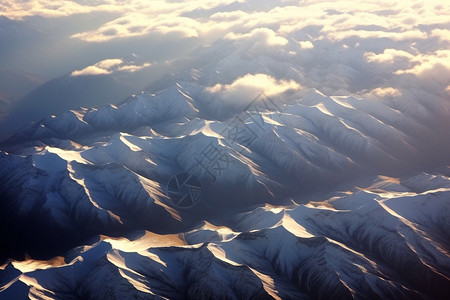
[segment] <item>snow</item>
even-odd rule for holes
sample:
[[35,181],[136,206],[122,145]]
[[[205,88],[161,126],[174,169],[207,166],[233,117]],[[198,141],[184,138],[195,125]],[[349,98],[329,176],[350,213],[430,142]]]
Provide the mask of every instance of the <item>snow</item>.
[[[49,291],[68,292],[80,283],[92,294],[103,297],[103,292],[109,289],[116,295],[141,293],[173,298],[186,288],[199,290],[195,283],[206,275],[211,279],[201,290],[220,295],[237,284],[236,280],[249,270],[252,274],[244,284],[243,289],[254,289],[257,285],[273,296],[282,298],[291,295],[335,296],[350,293],[365,294],[369,292],[387,296],[411,295],[411,289],[421,290],[428,294],[433,294],[426,286],[431,280],[443,282],[443,275],[435,272],[436,268],[448,274],[450,266],[442,244],[445,240],[436,239],[435,235],[441,234],[433,224],[435,219],[446,212],[441,208],[448,207],[447,198],[450,190],[441,191],[442,197],[437,198],[431,193],[415,194],[385,183],[402,181],[383,177],[376,177],[359,182],[359,187],[350,192],[336,194],[328,200],[328,207],[313,204],[266,205],[255,208],[246,213],[230,213],[213,223],[205,222],[200,226],[183,234],[157,234],[150,231],[141,231],[127,237],[100,236],[100,241],[82,248],[78,259],[75,253],[65,258],[60,257],[47,261],[28,260],[23,262],[13,261],[9,264],[24,274],[20,280],[30,286],[32,293],[45,293]],[[409,279],[401,284],[386,279],[393,271]],[[73,282],[64,287],[53,280],[46,280],[42,278],[55,278],[56,274]],[[440,201],[440,206],[433,204],[433,210],[424,211],[416,207],[431,201]],[[408,196],[386,198],[387,192],[383,187],[391,188],[397,193],[403,193]],[[419,271],[425,275],[407,275],[403,269],[406,263],[411,270]],[[183,270],[189,270],[189,280],[184,281],[182,276]],[[12,281],[2,285],[6,288],[15,286]],[[107,287],[98,290],[94,289],[100,284]],[[88,280],[83,278],[88,271]]]

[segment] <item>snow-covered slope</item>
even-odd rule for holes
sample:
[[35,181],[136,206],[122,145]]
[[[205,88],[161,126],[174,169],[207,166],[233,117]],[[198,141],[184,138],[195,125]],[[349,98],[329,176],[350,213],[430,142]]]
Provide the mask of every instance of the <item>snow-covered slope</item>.
[[[60,257],[49,260],[28,259],[24,261],[10,260],[2,267],[1,279],[5,295],[31,296],[39,299],[72,297],[86,299],[123,298],[208,299],[212,297],[237,299],[292,298],[300,299],[321,298],[325,299],[338,298],[421,299],[425,298],[444,299],[450,291],[449,231],[450,189],[449,168],[443,173],[425,173],[406,178],[374,177],[372,182],[365,180],[352,190],[343,190],[327,195],[328,199],[301,205],[293,203],[282,206],[263,205],[241,213],[227,213],[213,223],[205,221],[189,230],[175,234],[157,234],[150,231],[136,231],[117,238],[102,235]],[[435,182],[428,186],[429,190],[415,191],[425,178]],[[442,188],[433,189],[436,184]]]

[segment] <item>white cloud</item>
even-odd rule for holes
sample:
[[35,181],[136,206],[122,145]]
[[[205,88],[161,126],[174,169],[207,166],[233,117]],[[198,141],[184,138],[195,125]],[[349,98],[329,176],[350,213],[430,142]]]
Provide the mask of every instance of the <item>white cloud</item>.
[[34,16],[36,15],[46,17],[60,17],[83,13],[102,12],[121,12],[119,4],[118,6],[119,1],[94,1],[89,5],[77,3],[77,1],[63,0],[39,0],[23,1],[8,0],[0,2],[0,11],[9,18],[18,19],[28,16]]
[[104,42],[119,38],[139,37],[154,32],[165,34],[172,33],[178,33],[184,37],[197,37],[199,28],[201,28],[201,24],[193,19],[181,17],[172,13],[151,17],[144,13],[138,12],[134,13],[129,13],[119,18],[107,23],[95,30],[75,34],[71,37],[84,40],[90,42]]
[[145,63],[141,65],[128,64],[121,59],[107,59],[99,62],[93,65],[87,67],[81,70],[77,70],[71,73],[71,76],[78,76],[101,75],[106,75],[111,74],[114,72],[134,72],[150,66],[150,63]]
[[[134,0],[125,1],[119,0],[78,1],[62,0],[36,0],[22,1],[6,0],[0,2],[0,10],[5,15],[12,18],[21,18],[25,16],[36,15],[47,17],[58,17],[81,13],[112,12],[120,15],[115,19],[102,25],[95,29],[75,34],[72,37],[91,42],[106,42],[114,39],[141,36],[154,32],[165,34],[174,33],[186,37],[208,37],[213,33],[220,35],[229,32],[242,32],[233,37],[244,36],[259,28],[270,28],[274,33],[266,37],[269,45],[283,45],[285,36],[309,26],[319,26],[321,35],[314,37],[335,40],[347,39],[352,37],[365,38],[386,38],[396,41],[426,39],[430,35],[448,41],[448,28],[435,29],[430,34],[417,26],[422,25],[448,24],[450,9],[448,5],[443,5],[442,0],[421,0],[392,2],[369,0],[358,1],[357,5],[348,0],[327,1],[309,0],[300,4],[296,1],[272,1],[263,5],[258,9],[259,3],[250,4],[256,9],[246,11],[246,5],[236,5],[240,1],[226,0],[207,1],[203,0],[181,1],[158,0],[154,1]],[[234,3],[235,10],[222,11],[222,6]],[[311,45],[305,44],[303,48]]]
[[207,88],[208,92],[219,95],[221,99],[231,103],[248,102],[255,98],[262,93],[270,97],[279,95],[290,90],[298,90],[302,87],[297,82],[290,80],[278,80],[266,74],[248,74],[237,79],[230,84],[218,84],[212,87]]
[[432,37],[436,37],[438,38],[442,41],[450,41],[450,30],[446,29],[434,29],[431,31],[431,35]]
[[112,73],[111,71],[104,69],[100,68],[97,66],[93,65],[85,68],[81,70],[77,70],[71,73],[71,76],[79,76],[98,75],[106,75]]
[[106,69],[110,69],[123,63],[122,59],[107,59],[102,61],[101,61],[96,64],[97,67],[99,68]]
[[382,63],[386,62],[391,63],[397,58],[404,58],[411,59],[415,56],[407,52],[402,50],[392,49],[386,49],[380,54],[376,54],[372,52],[367,52],[366,51],[365,56],[368,62],[378,62]]
[[300,41],[299,44],[302,49],[309,49],[314,48],[314,45],[309,41]]
[[152,65],[149,63],[145,63],[142,65],[130,65],[120,66],[117,70],[117,71],[122,72],[127,72],[132,73],[140,70],[144,68],[150,67]]
[[333,31],[327,34],[327,38],[334,40],[342,40],[353,37],[358,37],[362,39],[373,38],[388,38],[394,41],[410,40],[421,39],[427,39],[427,34],[419,30],[414,30],[399,32],[388,31],[376,30],[355,30],[351,29],[353,30],[341,31],[339,32]]
[[383,98],[388,97],[398,97],[402,95],[401,91],[395,88],[389,87],[383,88],[379,87],[370,91],[368,94],[370,96],[375,96]]
[[[0,2],[0,10],[8,17],[19,18],[29,15],[38,15],[46,17],[55,17],[81,13],[112,12],[110,21],[85,31],[76,33],[71,37],[89,42],[104,43],[119,39],[138,38],[154,33],[165,35],[167,39],[177,40],[183,37],[195,38],[195,43],[206,46],[220,38],[236,41],[239,48],[236,56],[283,58],[289,59],[285,64],[297,63],[299,67],[294,70],[277,69],[276,77],[296,78],[304,86],[308,85],[330,93],[342,90],[359,93],[369,90],[380,95],[389,91],[373,89],[378,86],[386,86],[386,81],[396,78],[400,81],[405,75],[418,81],[435,80],[439,85],[440,92],[448,86],[449,58],[446,52],[449,46],[450,34],[450,5],[444,5],[443,0],[411,0],[394,2],[385,0],[362,0],[357,2],[347,0],[325,1],[314,0],[298,1],[273,1],[199,0],[185,1],[163,0],[148,1],[140,0],[97,0],[93,1],[47,0],[36,0],[20,1],[6,0]],[[72,75],[91,74],[109,74],[113,72],[132,72],[147,66],[120,64],[111,67],[100,64],[95,64],[82,70],[75,71]],[[263,73],[267,71],[255,67],[236,76],[248,73]],[[393,89],[404,90],[398,86],[404,84],[398,81],[390,84]],[[233,78],[226,78],[230,83]]]
[[244,40],[257,41],[262,44],[255,45],[258,46],[283,46],[287,44],[288,40],[284,37],[277,35],[277,33],[270,29],[266,28],[257,28],[248,33],[241,34],[232,32],[226,35],[224,39],[237,40]]

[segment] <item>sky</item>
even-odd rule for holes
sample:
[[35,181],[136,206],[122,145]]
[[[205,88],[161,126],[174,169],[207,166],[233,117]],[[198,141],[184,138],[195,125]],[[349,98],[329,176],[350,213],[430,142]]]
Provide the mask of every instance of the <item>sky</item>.
[[[272,84],[271,90],[282,90],[287,86],[307,86],[317,88],[326,93],[359,93],[383,98],[401,96],[408,84],[418,85],[444,98],[450,96],[450,3],[445,0],[423,0],[393,1],[365,0],[361,1],[273,0],[262,1],[250,0],[185,1],[169,0],[150,1],[136,0],[57,1],[43,0],[16,1],[5,0],[0,2],[0,14],[14,21],[14,26],[0,26],[0,37],[14,42],[4,43],[0,67],[30,71],[47,80],[66,74],[74,77],[116,74],[123,76],[145,70],[152,74],[147,83],[168,72],[176,70],[177,61],[198,47],[207,46],[220,39],[248,46],[244,50],[248,55],[265,56],[292,57],[304,64],[304,75],[308,78],[301,82],[292,82],[292,78],[271,78],[266,74],[242,74],[229,82],[212,84],[209,91],[219,92],[226,90],[229,96],[236,90],[248,91],[253,86]],[[360,73],[359,82],[353,77],[350,68]],[[375,75],[378,79],[377,84],[373,83]]]

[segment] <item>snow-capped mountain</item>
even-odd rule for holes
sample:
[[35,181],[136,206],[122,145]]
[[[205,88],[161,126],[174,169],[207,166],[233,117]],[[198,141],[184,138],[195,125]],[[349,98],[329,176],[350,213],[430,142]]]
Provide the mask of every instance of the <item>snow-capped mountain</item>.
[[[60,256],[47,260],[43,259],[9,260],[2,268],[3,296],[16,298],[37,297],[86,299],[121,298],[208,299],[212,297],[243,299],[251,298],[342,299],[364,298],[397,299],[444,299],[449,291],[448,279],[450,268],[448,257],[449,225],[449,168],[442,172],[424,173],[400,179],[384,177],[376,177],[353,190],[344,190],[328,195],[329,199],[301,205],[294,202],[281,206],[262,205],[249,211],[224,215],[212,223],[205,221],[182,233],[155,233],[151,231],[135,231],[120,237],[101,235]],[[431,183],[424,191],[424,179]]]
[[[150,294],[168,298],[207,298],[213,294],[218,297],[345,298],[354,295],[371,295],[383,298],[439,297],[448,292],[450,269],[448,254],[450,193],[448,168],[420,175],[419,170],[446,164],[450,147],[428,128],[402,115],[387,122],[376,118],[378,112],[395,111],[386,104],[352,97],[328,97],[313,90],[289,96],[296,101],[276,104],[276,100],[261,96],[242,113],[222,121],[201,119],[202,111],[197,108],[212,105],[204,88],[191,83],[180,83],[154,95],[142,94],[131,97],[120,105],[74,111],[50,118],[26,128],[5,144],[1,159],[2,214],[1,225],[7,246],[2,248],[2,258],[11,258],[3,264],[2,281],[7,293],[42,294],[53,293],[57,296],[74,293],[83,298],[104,298],[108,295],[145,297]],[[172,176],[186,171],[200,179],[204,195],[197,205],[187,210],[174,206],[166,194],[167,184]],[[49,257],[81,244],[64,257],[46,261]],[[366,177],[351,190],[344,187],[362,176]],[[43,261],[22,260],[25,253]],[[320,192],[334,187],[338,191],[327,195]],[[377,173],[400,177],[375,177]],[[281,112],[272,111],[274,103]]]
[[309,66],[305,61],[308,55],[292,37],[282,49],[258,47],[257,42],[224,39],[194,52],[191,66],[148,87],[145,92],[131,96],[118,104],[71,110],[28,125],[0,145],[0,235],[3,239],[0,251],[0,298],[69,299],[212,299],[445,299],[450,292],[450,101],[440,93],[404,83],[399,93],[380,98],[374,91],[376,80],[369,80],[358,89],[351,90],[369,65],[360,60],[327,66],[327,53],[322,53],[325,63]]

